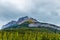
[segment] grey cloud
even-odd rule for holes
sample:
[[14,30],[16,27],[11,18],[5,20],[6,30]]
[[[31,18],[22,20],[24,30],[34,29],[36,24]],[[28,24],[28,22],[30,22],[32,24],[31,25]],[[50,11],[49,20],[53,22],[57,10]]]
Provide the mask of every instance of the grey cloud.
[[[56,24],[60,24],[59,21],[60,23],[60,14],[59,16],[60,12],[59,13],[60,8],[59,3],[60,1],[56,0],[32,0],[29,2],[28,0],[28,5],[27,3],[26,8],[23,7],[21,11],[16,5],[9,2],[8,4],[8,1],[6,0],[7,2],[7,3],[0,4],[0,20],[3,24],[3,21],[8,22],[6,21],[15,20],[19,18],[19,17],[26,16],[27,15],[37,19],[38,20],[44,22],[50,22]],[[14,0],[17,1],[19,0]],[[20,7],[18,4],[17,5]],[[32,4],[31,5],[31,3],[32,3]]]

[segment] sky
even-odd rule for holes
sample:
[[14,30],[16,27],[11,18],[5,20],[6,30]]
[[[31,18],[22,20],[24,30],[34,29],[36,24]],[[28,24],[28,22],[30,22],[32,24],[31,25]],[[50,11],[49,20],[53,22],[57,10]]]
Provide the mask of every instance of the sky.
[[18,20],[18,18],[26,16],[32,17],[36,19],[41,22],[42,22],[46,23],[44,22],[54,24],[60,26],[60,0],[0,0],[0,28],[4,25],[13,20]]

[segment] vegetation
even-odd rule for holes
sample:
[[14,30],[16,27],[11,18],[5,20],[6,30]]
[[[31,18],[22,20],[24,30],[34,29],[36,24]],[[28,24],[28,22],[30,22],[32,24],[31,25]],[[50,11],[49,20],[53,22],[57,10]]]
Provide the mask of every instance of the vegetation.
[[54,32],[47,30],[49,29],[39,28],[17,28],[14,30],[7,30],[9,29],[5,30],[1,30],[0,33],[0,40],[60,40],[60,34],[56,32],[55,34]]

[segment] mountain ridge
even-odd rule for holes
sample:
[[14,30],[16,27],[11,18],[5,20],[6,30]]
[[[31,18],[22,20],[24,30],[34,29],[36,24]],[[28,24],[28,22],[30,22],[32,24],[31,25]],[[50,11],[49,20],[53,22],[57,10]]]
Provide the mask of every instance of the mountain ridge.
[[[60,27],[52,24],[46,23],[44,23],[40,22],[33,18],[26,16],[24,17],[22,17],[17,20],[19,21],[12,21],[3,26],[2,29],[9,28],[11,27],[12,29],[12,26],[19,25],[19,27],[23,26],[34,27],[44,27],[48,28],[46,27],[55,29],[60,30]],[[16,27],[17,29],[17,26]],[[13,26],[13,28],[14,28],[14,27]]]

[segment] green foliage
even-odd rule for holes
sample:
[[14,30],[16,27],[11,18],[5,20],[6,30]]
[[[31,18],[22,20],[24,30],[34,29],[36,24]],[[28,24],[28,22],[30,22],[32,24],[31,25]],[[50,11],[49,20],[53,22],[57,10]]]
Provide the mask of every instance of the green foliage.
[[[60,34],[59,33],[53,33],[53,32],[50,33],[50,32],[47,32],[47,29],[41,28],[41,29],[40,28],[19,28],[19,29],[15,29],[15,30],[2,30],[0,31],[0,40],[60,40]],[[41,30],[43,30],[42,32]],[[44,32],[44,30],[46,31]],[[44,29],[44,30],[43,30]]]

